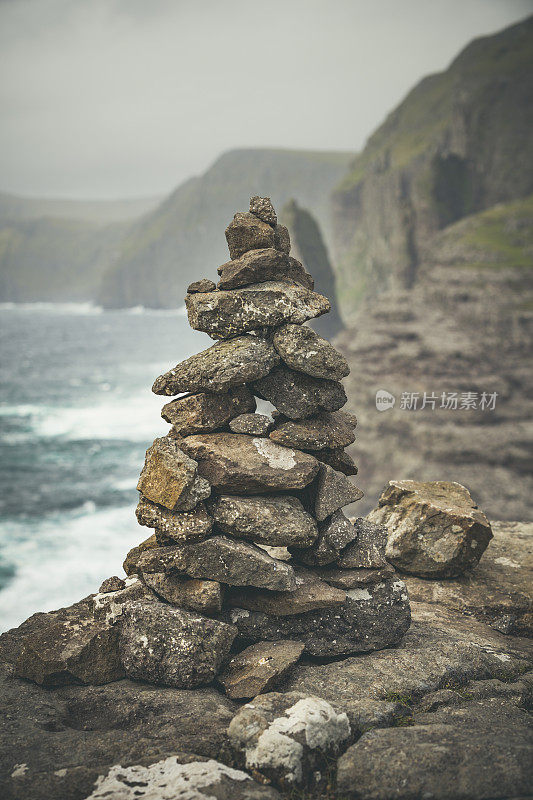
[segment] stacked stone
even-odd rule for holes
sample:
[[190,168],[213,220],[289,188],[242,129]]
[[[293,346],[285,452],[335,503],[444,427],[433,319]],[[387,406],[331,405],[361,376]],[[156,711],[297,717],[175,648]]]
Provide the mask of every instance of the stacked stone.
[[[174,398],[163,407],[162,417],[173,426],[167,436],[156,439],[148,451],[138,485],[140,497],[136,518],[155,533],[126,556],[125,573],[141,577],[117,594],[129,593],[130,601],[122,606],[121,658],[128,675],[167,684],[193,686],[208,682],[216,675],[232,697],[248,697],[271,687],[304,650],[312,656],[329,657],[368,651],[397,644],[410,624],[409,604],[404,586],[383,559],[387,532],[377,524],[347,518],[342,509],[363,495],[350,478],[358,470],[344,448],[354,442],[355,416],[340,410],[347,400],[341,380],[350,372],[345,357],[304,323],[330,311],[329,300],[313,291],[313,279],[290,253],[289,232],[278,223],[269,198],[253,197],[249,213],[237,213],[225,232],[231,259],[220,267],[218,286],[206,278],[190,285],[186,301],[190,325],[217,341],[212,346],[182,362],[154,381],[153,392]],[[184,649],[201,649],[204,662],[208,651],[214,654],[206,670],[175,669]],[[109,611],[118,598],[104,592],[98,602]],[[271,416],[257,412],[257,398],[274,406]],[[161,622],[161,602],[154,606],[154,598],[168,605]],[[230,649],[240,651],[227,666]]]

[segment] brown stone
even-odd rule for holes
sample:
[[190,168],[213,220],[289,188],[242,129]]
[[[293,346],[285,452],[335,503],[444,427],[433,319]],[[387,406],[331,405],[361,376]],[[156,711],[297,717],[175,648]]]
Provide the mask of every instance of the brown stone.
[[188,579],[176,573],[143,572],[143,580],[154,592],[169,603],[176,606],[210,615],[220,612],[222,608],[222,588],[219,582],[210,580]]
[[256,543],[284,547],[289,545],[303,547],[311,545],[315,540],[318,534],[317,526],[312,516],[306,512],[298,499],[290,496],[267,496],[243,497],[232,495],[220,495],[209,506],[210,513],[216,522],[217,528],[235,537],[247,539]]
[[173,512],[148,500],[141,495],[136,511],[137,519],[140,525],[155,529],[169,539],[177,541],[188,540],[196,540],[204,538],[212,532],[213,521],[206,511],[204,503],[199,503],[191,512]]
[[209,292],[215,290],[216,284],[212,280],[205,278],[192,282],[187,289],[187,293],[198,293]]
[[340,380],[351,372],[344,356],[334,348],[332,344],[307,326],[291,324],[285,324],[276,331],[273,338],[274,346],[286,364],[292,369],[306,373],[313,377],[334,380]]
[[229,425],[231,431],[237,433],[248,434],[258,436],[266,436],[272,428],[274,424],[271,418],[263,414],[251,413],[242,414],[231,421]]
[[159,547],[159,544],[154,533],[138,545],[130,549],[123,563],[123,568],[127,576],[136,574],[138,571],[138,562],[140,557],[145,551]]
[[180,436],[185,436],[197,433],[211,432],[225,427],[231,420],[240,415],[255,411],[256,405],[255,398],[245,386],[240,386],[229,390],[224,394],[217,394],[213,392],[203,392],[178,398],[166,404],[161,411],[161,416],[168,422],[173,425],[173,430]]
[[345,517],[341,510],[337,510],[332,515],[319,525],[319,534],[315,543],[310,547],[303,549],[291,548],[291,552],[297,560],[305,564],[313,566],[321,566],[335,562],[344,548],[357,538],[358,531],[349,519]]
[[277,421],[275,429],[269,434],[270,438],[279,444],[304,450],[316,451],[326,449],[343,448],[355,442],[355,435],[353,431],[357,424],[355,416],[343,411],[321,412],[314,416],[303,420],[289,420]]
[[314,281],[299,261],[273,248],[248,251],[239,258],[227,262],[218,268],[220,279],[217,287],[222,290],[235,289],[254,284],[270,281],[292,282],[300,285],[310,290],[314,289]]
[[249,211],[261,220],[274,227],[277,225],[277,216],[270,197],[251,196],[250,201]]
[[160,437],[154,441],[153,445],[146,451],[145,463],[136,488],[148,499],[171,510],[189,510],[201,500],[210,495],[210,487],[204,482],[199,482],[197,472],[197,464],[183,452],[179,448],[177,441],[169,437]]
[[373,569],[386,567],[385,550],[387,539],[387,533],[384,526],[372,522],[367,518],[359,518],[351,520],[358,537],[340,553],[336,563],[344,569],[355,569],[364,568]]
[[299,659],[304,649],[303,643],[289,640],[283,640],[278,642],[260,642],[247,648],[232,658],[223,673],[218,676],[217,680],[231,699],[250,699],[263,692],[269,691],[282,681],[289,671]]
[[346,402],[347,398],[342,383],[315,378],[293,370],[285,366],[280,366],[273,369],[267,376],[257,380],[254,384],[255,393],[262,398],[271,402],[280,413],[291,419],[307,418],[321,411],[335,411],[341,408]]
[[317,575],[310,571],[299,569],[295,569],[296,589],[290,592],[278,591],[267,591],[247,588],[230,589],[226,599],[226,604],[231,607],[261,612],[268,615],[279,616],[287,616],[299,614],[323,608],[333,608],[342,606],[346,599],[346,592],[332,586],[320,580]]

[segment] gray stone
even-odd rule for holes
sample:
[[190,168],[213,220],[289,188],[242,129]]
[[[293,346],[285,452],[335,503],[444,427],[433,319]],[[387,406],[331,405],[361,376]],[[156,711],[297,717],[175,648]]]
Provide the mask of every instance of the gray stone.
[[272,226],[277,226],[277,216],[270,198],[268,197],[252,196],[250,202],[249,211],[261,220]]
[[314,453],[315,457],[322,462],[330,465],[333,469],[346,475],[356,475],[358,472],[358,467],[348,453],[341,449],[322,449]]
[[137,567],[140,556],[147,550],[156,548],[160,546],[155,534],[152,535],[133,548],[128,552],[123,564],[124,573],[129,576],[136,574],[138,571]]
[[304,646],[301,642],[286,640],[276,642],[260,642],[247,648],[232,658],[224,672],[218,676],[218,683],[222,685],[228,697],[235,699],[250,699],[263,692],[270,691],[281,681],[298,660],[303,652]]
[[127,604],[134,601],[145,601],[156,600],[154,593],[140,579],[137,574],[128,576],[124,582],[124,588],[118,591],[104,592],[100,592],[91,597],[91,603],[92,612],[95,619],[108,625],[114,625],[120,618]]
[[192,282],[187,289],[187,293],[200,293],[209,292],[215,290],[216,284],[212,280],[205,278]]
[[314,281],[299,261],[273,248],[262,249],[249,251],[237,259],[229,261],[219,267],[218,272],[221,277],[217,287],[222,290],[233,289],[269,281],[278,281],[298,284],[311,291],[314,287]]
[[311,547],[304,549],[291,547],[291,552],[299,562],[312,566],[321,566],[335,562],[339,558],[341,551],[357,537],[358,533],[357,529],[351,521],[344,514],[340,509],[318,526],[319,534],[317,540]]
[[387,533],[384,527],[371,522],[365,518],[357,518],[351,520],[357,533],[357,538],[342,551],[336,561],[337,565],[345,569],[358,569],[362,568],[373,569],[378,569],[388,566],[385,557],[385,550],[387,539]]
[[278,800],[279,794],[272,788],[258,784],[244,772],[234,769],[214,760],[200,760],[194,756],[187,758],[185,763],[183,757],[173,755],[149,766],[137,765],[126,767],[114,765],[105,776],[98,778],[97,787],[86,800],[109,800],[113,797],[117,800],[158,800],[162,798],[183,798],[183,800],[218,800]]
[[315,518],[321,522],[341,508],[360,499],[364,494],[344,474],[336,472],[328,464],[321,464],[316,481],[314,503]]
[[353,431],[358,422],[354,416],[343,411],[335,412],[323,412],[303,420],[287,420],[277,421],[275,429],[270,433],[270,438],[277,443],[285,446],[294,447],[307,451],[316,451],[324,449],[343,448],[356,441]]
[[218,581],[189,579],[175,573],[169,573],[143,572],[143,581],[160,597],[172,605],[189,610],[196,611],[208,615],[218,614],[222,608],[222,587]]
[[237,433],[248,434],[258,436],[266,436],[272,428],[274,424],[272,419],[266,415],[254,413],[247,413],[239,416],[232,420],[229,426],[232,432]]
[[274,346],[286,364],[292,369],[303,372],[314,377],[338,381],[347,376],[350,371],[346,358],[327,341],[310,328],[302,325],[286,324],[276,330],[273,339]]
[[154,503],[141,496],[136,511],[136,516],[140,525],[155,529],[170,539],[175,541],[203,539],[211,533],[213,525],[213,520],[207,513],[203,502],[198,503],[192,512],[175,512]]
[[213,433],[187,437],[181,441],[180,445],[185,452],[198,463],[199,474],[207,479],[210,484],[218,493],[255,494],[303,488],[313,480],[318,471],[318,461],[311,455],[277,445],[268,438],[254,437],[241,434],[225,433]]
[[209,293],[187,295],[185,300],[188,314],[189,324],[193,329],[205,332],[217,339],[224,339],[255,330],[278,326],[285,322],[301,323],[329,312],[330,304],[327,298],[299,285],[270,281],[227,291],[221,290]]
[[250,543],[238,541],[222,536],[215,536],[200,542],[159,548],[145,551],[139,558],[138,568],[143,575],[148,572],[163,573],[174,571],[185,573],[191,577],[218,581],[232,585],[243,586],[252,586],[274,590],[291,591],[297,587],[292,567],[285,563],[274,559],[262,549]]
[[341,408],[346,402],[346,395],[342,384],[332,381],[328,381],[312,377],[292,370],[284,365],[274,368],[266,377],[261,378],[254,383],[255,392],[262,398],[270,402],[285,416],[291,419],[299,419],[309,417],[323,410],[328,411],[335,411]]
[[103,581],[99,588],[99,592],[103,593],[117,591],[121,589],[125,588],[125,581],[117,576],[113,576]]
[[282,591],[272,591],[246,588],[229,589],[226,599],[226,606],[260,612],[272,616],[291,616],[319,609],[341,607],[346,601],[346,592],[333,587],[323,581],[315,574],[309,571],[295,568],[296,589],[290,592]]
[[[394,574],[394,569],[389,565],[381,569],[370,569],[366,568],[354,569],[346,569],[334,567],[329,567],[315,568],[315,573],[323,580],[333,586],[346,590],[369,585],[391,578]],[[407,581],[405,581],[408,588],[411,599],[412,598]]]
[[209,391],[217,393],[225,393],[230,388],[256,380],[267,375],[280,361],[279,355],[267,340],[258,336],[246,335],[226,341],[217,342],[209,348],[194,355],[179,364],[171,370],[157,378],[153,385],[152,390],[155,394],[171,396],[186,392],[196,392]]
[[227,619],[239,629],[239,641],[246,643],[264,640],[277,640],[285,638],[297,639],[304,642],[307,653],[314,656],[327,657],[367,652],[396,645],[408,629],[410,622],[410,608],[405,584],[399,580],[385,580],[375,584],[347,591],[344,605],[329,609],[324,609],[288,616],[269,616],[263,612],[234,609],[227,614]]
[[492,537],[491,527],[486,517],[476,506],[466,488],[459,483],[442,481],[424,482],[406,480],[402,481],[390,481],[379,500],[378,507],[367,516],[369,520],[385,525],[388,531],[387,558],[397,569],[423,577],[449,577],[461,574],[478,563]]
[[162,409],[161,416],[168,422],[173,425],[174,432],[179,436],[183,436],[214,431],[223,428],[235,417],[254,411],[256,407],[255,398],[245,386],[240,386],[229,390],[224,394],[217,394],[213,392],[204,392],[179,398],[166,404]]
[[253,702],[247,704],[235,715],[228,729],[229,742],[243,766],[248,770],[257,772],[284,789],[290,789],[310,782],[317,771],[323,770],[328,761],[337,756],[342,746],[349,742],[351,733],[350,724],[345,713],[339,712],[323,699],[298,693],[279,693],[273,692],[255,697]]
[[186,511],[192,510],[198,503],[210,495],[210,488],[207,482],[197,475],[197,464],[180,449],[177,441],[168,436],[156,439],[153,444],[146,452],[145,462],[136,488],[149,500],[171,510]]
[[261,220],[252,213],[238,212],[226,229],[225,234],[231,259],[237,259],[247,251],[272,247],[276,249],[276,238],[275,231],[268,223]]
[[231,495],[220,495],[210,504],[209,510],[219,529],[236,537],[250,540],[257,543],[278,546],[308,546],[314,542],[318,534],[317,526],[311,515],[306,512],[298,499],[290,496],[272,496],[242,497]]
[[122,663],[127,675],[132,678],[152,683],[181,688],[191,688],[209,684],[213,679],[227,658],[236,633],[234,626],[161,603],[134,602],[128,605],[121,616],[119,647]]

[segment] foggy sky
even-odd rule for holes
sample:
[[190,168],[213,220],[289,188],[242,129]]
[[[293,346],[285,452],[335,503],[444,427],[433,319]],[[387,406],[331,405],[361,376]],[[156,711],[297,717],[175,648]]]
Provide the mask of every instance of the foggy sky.
[[204,170],[223,150],[256,146],[348,150],[360,149],[370,133],[423,75],[444,69],[471,38],[501,29],[533,11],[532,0],[230,0],[0,0],[0,190],[45,197],[108,198],[164,194],[188,177]]

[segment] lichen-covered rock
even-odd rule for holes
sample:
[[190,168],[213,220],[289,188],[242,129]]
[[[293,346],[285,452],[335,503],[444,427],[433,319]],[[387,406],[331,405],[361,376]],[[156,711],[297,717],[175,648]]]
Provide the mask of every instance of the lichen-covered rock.
[[168,573],[174,571],[185,573],[191,577],[217,581],[238,586],[252,586],[274,590],[291,591],[297,587],[292,566],[273,558],[261,548],[249,543],[235,540],[222,536],[214,536],[201,542],[184,544],[147,550],[139,557],[138,568],[143,576],[147,573]]
[[257,395],[273,404],[277,410],[290,419],[299,419],[309,417],[323,410],[328,411],[335,411],[341,408],[347,401],[345,392],[341,383],[312,377],[301,372],[297,372],[285,366],[279,366],[272,370],[267,376],[255,381],[254,386]]
[[222,605],[222,586],[218,581],[190,579],[176,573],[168,572],[143,572],[143,581],[160,597],[169,603],[182,608],[203,613],[209,615],[213,615],[221,611]]
[[190,511],[202,500],[206,499],[210,494],[210,487],[208,483],[197,475],[197,464],[179,448],[177,441],[168,436],[156,439],[153,444],[146,452],[145,463],[136,488],[149,500],[171,510],[184,511]]
[[235,609],[228,612],[227,619],[239,629],[239,641],[246,643],[264,640],[297,639],[304,642],[307,653],[314,656],[327,657],[367,652],[393,646],[400,641],[410,625],[410,607],[405,583],[396,579],[389,579],[367,586],[346,591],[346,598],[343,605],[289,616],[271,616],[259,611]]
[[268,197],[252,196],[250,199],[249,211],[261,220],[272,226],[277,226],[277,216],[270,198]]
[[186,392],[198,392],[209,391],[217,393],[225,393],[230,388],[254,381],[267,375],[273,367],[279,363],[280,358],[272,345],[265,339],[258,336],[246,335],[229,340],[219,342],[181,362],[171,370],[158,377],[153,385],[152,390],[155,394],[171,396]]
[[225,232],[228,248],[232,259],[240,258],[246,251],[271,247],[286,253],[290,251],[290,239],[287,229],[279,224],[274,227],[260,219],[256,215],[246,212],[237,212]]
[[332,346],[330,342],[320,336],[309,327],[295,324],[285,324],[276,331],[273,338],[273,344],[285,363],[292,369],[303,372],[314,377],[339,381],[349,374],[350,370],[345,357]]
[[269,496],[241,497],[233,495],[220,495],[210,503],[209,510],[219,529],[236,537],[250,540],[257,543],[283,547],[291,545],[303,547],[311,545],[315,540],[318,534],[316,523],[311,515],[306,512],[298,499],[290,496]]
[[187,293],[198,293],[209,292],[215,290],[216,286],[212,280],[205,278],[193,282],[189,285],[187,289]]
[[286,675],[298,660],[303,652],[304,646],[301,642],[286,640],[276,642],[260,642],[247,648],[233,657],[228,664],[224,672],[217,677],[218,683],[222,685],[228,697],[232,699],[249,699],[261,693],[273,689]]
[[179,436],[210,432],[224,427],[234,418],[255,410],[256,406],[255,398],[245,386],[240,386],[229,390],[224,394],[217,394],[213,392],[203,392],[178,398],[166,404],[161,411],[161,416],[172,425],[175,433]]
[[244,413],[232,420],[229,424],[230,430],[235,433],[248,434],[258,436],[266,436],[272,428],[274,424],[272,419],[266,415],[254,413]]
[[235,588],[229,590],[226,599],[226,606],[255,611],[259,611],[272,616],[289,616],[325,608],[334,608],[342,606],[346,600],[346,592],[336,588],[323,581],[315,574],[310,571],[296,568],[296,589],[290,592]]
[[368,515],[368,520],[385,525],[388,531],[387,558],[397,569],[423,577],[446,577],[459,575],[477,564],[492,538],[491,527],[485,515],[478,509],[466,488],[455,482],[422,482],[405,480],[390,481],[379,500],[378,507]]
[[226,660],[237,631],[233,626],[159,602],[134,602],[127,606],[122,615],[119,646],[122,663],[127,676],[152,683],[181,688],[191,688],[209,684]]
[[125,581],[117,576],[113,576],[103,581],[99,588],[99,592],[103,593],[108,592],[113,592],[125,588]]
[[387,532],[383,525],[376,524],[365,518],[357,518],[351,520],[357,535],[354,541],[349,544],[339,555],[336,561],[337,565],[344,569],[357,569],[361,568],[374,569],[380,569],[386,567],[385,551],[387,539]]
[[98,777],[96,788],[86,800],[173,800],[245,800],[279,800],[279,794],[275,789],[258,784],[244,772],[234,769],[214,760],[200,760],[193,755],[186,758],[174,755],[147,766],[135,765],[124,767],[118,765],[112,766],[107,775]]
[[91,597],[91,605],[94,618],[109,625],[113,625],[119,620],[126,605],[131,602],[136,601],[148,601],[156,599],[154,593],[140,579],[138,575],[131,575],[124,582],[124,587],[120,590],[105,592],[107,591],[100,592]]
[[278,250],[271,248],[247,251],[238,259],[229,261],[219,267],[218,272],[221,277],[217,287],[222,290],[233,289],[269,281],[278,281],[298,284],[311,291],[314,287],[314,281],[299,261]]
[[283,788],[289,789],[310,782],[315,772],[322,769],[328,760],[337,755],[342,745],[349,742],[351,731],[346,713],[336,711],[330,704],[320,698],[299,693],[272,693],[256,696],[252,702],[247,704],[235,715],[228,729],[230,744],[246,769],[256,771]]
[[227,291],[223,290],[207,293],[187,295],[186,301],[189,323],[193,329],[205,332],[217,339],[223,339],[251,331],[280,325],[285,322],[301,323],[326,313],[330,310],[330,304],[327,298],[299,285],[272,281]]
[[129,576],[136,574],[138,571],[137,565],[141,554],[147,550],[156,548],[160,546],[154,533],[138,545],[130,549],[123,563],[124,572]]
[[155,529],[170,539],[175,541],[203,539],[211,533],[213,526],[213,520],[207,513],[203,502],[198,503],[192,511],[184,512],[171,511],[141,496],[136,509],[136,516],[140,525]]
[[328,412],[323,411],[314,416],[300,420],[287,420],[277,421],[275,429],[270,433],[270,438],[278,444],[308,451],[318,451],[324,449],[335,449],[347,447],[355,441],[354,427],[358,424],[355,416],[344,411]]
[[316,519],[322,522],[336,511],[351,503],[355,502],[363,496],[363,492],[356,487],[344,474],[337,472],[328,465],[321,463],[314,487],[314,512]]
[[242,434],[224,433],[212,433],[187,437],[180,442],[180,447],[198,463],[199,474],[203,476],[217,492],[237,494],[256,494],[303,488],[312,481],[318,471],[318,462],[312,455],[277,445],[268,438],[254,437]]
[[290,552],[302,563],[313,566],[321,566],[335,562],[339,557],[343,549],[358,537],[357,529],[341,510],[337,510],[334,514],[319,525],[319,534],[317,540],[311,547],[303,549],[292,547]]

